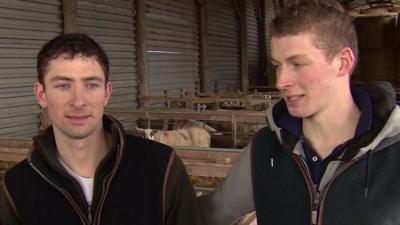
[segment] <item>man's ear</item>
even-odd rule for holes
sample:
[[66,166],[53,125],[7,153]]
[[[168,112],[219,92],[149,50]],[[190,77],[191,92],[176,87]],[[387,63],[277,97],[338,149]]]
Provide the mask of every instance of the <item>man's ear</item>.
[[340,62],[339,75],[341,76],[348,75],[352,72],[355,62],[354,54],[351,48],[347,47],[345,48],[343,48],[339,54],[340,54]]
[[108,103],[110,99],[112,92],[112,86],[111,82],[107,82],[105,88],[105,98],[104,105],[105,107]]
[[34,95],[35,93],[37,103],[43,108],[46,108],[47,106],[47,101],[46,97],[45,90],[44,86],[40,83],[39,82],[35,82],[34,87]]

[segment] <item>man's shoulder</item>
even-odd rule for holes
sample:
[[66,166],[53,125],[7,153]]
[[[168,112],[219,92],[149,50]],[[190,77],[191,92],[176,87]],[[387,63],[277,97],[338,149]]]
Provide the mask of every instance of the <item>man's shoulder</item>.
[[254,139],[265,138],[266,136],[275,135],[273,130],[268,126],[266,126],[258,130],[254,136]]
[[5,177],[9,177],[16,176],[22,173],[27,173],[27,171],[31,170],[31,167],[30,167],[28,162],[27,159],[25,159],[15,165],[6,171],[8,172],[5,173]]
[[7,170],[3,177],[3,184],[8,186],[12,189],[13,189],[17,186],[21,187],[21,188],[25,187],[28,182],[30,176],[31,178],[34,173],[32,167],[30,167],[28,162],[26,158],[25,160],[21,161],[11,168]]

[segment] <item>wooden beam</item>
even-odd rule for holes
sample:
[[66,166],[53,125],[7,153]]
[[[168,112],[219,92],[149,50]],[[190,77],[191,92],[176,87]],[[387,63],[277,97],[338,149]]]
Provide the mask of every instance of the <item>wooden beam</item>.
[[63,0],[63,8],[64,28],[64,33],[72,33],[77,32],[77,0]]
[[239,2],[240,18],[240,40],[241,58],[240,62],[241,66],[241,90],[244,91],[248,91],[249,89],[249,83],[248,62],[248,55],[247,34],[247,18],[246,16],[247,4],[246,4],[248,0],[240,0]]
[[208,21],[207,14],[208,0],[200,0],[198,1],[199,9],[199,18],[200,22],[199,29],[200,60],[200,91],[203,93],[207,93],[209,92],[209,88],[208,86],[210,82],[208,66],[208,60],[209,62],[208,55]]
[[175,109],[170,111],[165,110],[153,109],[140,109],[132,111],[113,109],[108,109],[106,113],[115,117],[126,117],[134,119],[158,120],[162,121],[166,119],[177,120],[187,120],[192,119],[196,120],[213,121],[219,121],[232,122],[233,118],[236,122],[259,123],[266,123],[266,118],[265,112],[248,111],[242,110],[234,111],[236,110],[216,111],[204,111],[200,112],[184,110],[179,110]]
[[[193,176],[220,177],[225,177],[230,168],[238,158],[243,151],[241,150],[224,149],[210,148],[204,151],[204,148],[186,147],[174,147],[178,155],[182,160],[189,174]],[[24,140],[8,140],[0,139],[0,161],[15,162],[20,162],[26,158],[32,145],[32,141]],[[0,178],[1,180],[1,173]]]
[[147,34],[145,16],[145,6],[146,0],[136,0],[136,25],[137,49],[138,71],[138,85],[139,87],[138,92],[139,102],[138,107],[147,107],[146,102],[142,101],[140,97],[149,95],[149,76],[148,71],[147,48]]
[[4,139],[0,139],[0,161],[6,161],[17,162],[21,161],[26,158],[28,153],[31,148],[32,144],[32,140],[24,140]]
[[210,150],[201,150],[200,148],[190,147],[174,147],[178,155],[182,160],[187,170],[189,175],[195,176],[216,177],[225,177],[230,168],[239,157],[243,151],[241,150],[234,150],[224,149],[224,151],[220,150],[217,148],[210,148]]

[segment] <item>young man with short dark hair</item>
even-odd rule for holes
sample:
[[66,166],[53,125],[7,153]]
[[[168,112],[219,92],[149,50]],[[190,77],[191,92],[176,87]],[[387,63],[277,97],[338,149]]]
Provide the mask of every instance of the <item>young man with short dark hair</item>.
[[38,80],[33,87],[38,104],[47,110],[51,123],[50,127],[34,138],[34,146],[27,159],[7,171],[3,179],[3,189],[0,195],[0,221],[2,225],[22,225],[35,224],[46,225],[97,224],[178,225],[201,224],[194,192],[182,163],[171,148],[165,145],[126,134],[118,121],[104,114],[104,108],[110,99],[112,87],[109,81],[109,63],[105,52],[93,39],[83,34],[67,34],[58,36],[46,43],[38,55]]

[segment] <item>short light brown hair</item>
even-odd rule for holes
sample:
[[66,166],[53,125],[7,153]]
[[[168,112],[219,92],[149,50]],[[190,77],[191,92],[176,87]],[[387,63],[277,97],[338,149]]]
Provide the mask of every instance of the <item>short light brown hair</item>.
[[323,1],[310,1],[293,3],[287,7],[281,9],[273,20],[270,25],[271,37],[277,38],[296,35],[302,33],[310,33],[315,35],[314,45],[318,48],[324,50],[328,60],[332,60],[335,55],[339,53],[341,49],[348,47],[352,49],[356,63],[358,56],[358,48],[356,32],[351,17],[347,15],[343,7],[334,0],[330,1],[327,0]]

